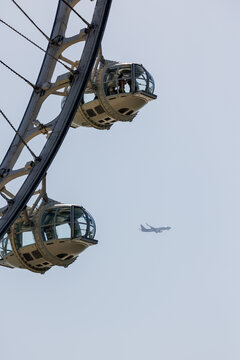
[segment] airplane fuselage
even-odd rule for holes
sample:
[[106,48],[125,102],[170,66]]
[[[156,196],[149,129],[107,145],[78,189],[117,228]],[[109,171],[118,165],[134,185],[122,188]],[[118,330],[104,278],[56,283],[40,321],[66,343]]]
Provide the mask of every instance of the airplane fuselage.
[[167,230],[169,230],[172,228],[169,226],[156,228],[151,226],[152,225],[146,224],[149,228],[147,228],[142,225],[139,226],[141,226],[140,229],[141,231],[146,232],[151,232],[160,233]]

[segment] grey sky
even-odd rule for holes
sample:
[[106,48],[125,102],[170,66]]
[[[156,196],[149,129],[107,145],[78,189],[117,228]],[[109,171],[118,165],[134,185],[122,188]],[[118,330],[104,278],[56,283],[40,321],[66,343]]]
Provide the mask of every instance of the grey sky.
[[[98,245],[89,249],[68,269],[54,268],[42,276],[22,270],[0,269],[1,290],[1,357],[9,359],[40,360],[44,359],[125,360],[133,359],[200,360],[238,360],[240,356],[239,272],[240,268],[239,221],[240,185],[239,152],[239,103],[240,63],[239,40],[240,35],[239,2],[231,0],[172,0],[166,1],[114,0],[103,43],[104,56],[108,59],[142,63],[154,77],[158,99],[147,105],[131,123],[118,123],[109,131],[98,131],[94,129],[80,129],[70,131],[49,172],[48,179],[48,196],[63,202],[80,204],[90,211],[96,220]],[[42,60],[42,54],[12,34],[1,25],[2,45],[1,58],[34,82]],[[19,123],[32,90],[1,66],[0,73],[2,82],[1,107],[15,124]],[[56,0],[36,2],[18,0],[49,35],[57,4]],[[0,4],[1,16],[29,35],[41,45],[46,46],[45,40],[16,10],[10,0]],[[161,234],[141,233],[138,224],[147,222],[154,226],[170,225],[172,230]],[[2,120],[0,156],[3,156],[14,134]],[[58,111],[58,106],[53,101],[42,112],[43,119]],[[79,11],[93,5],[87,0],[82,0],[78,6]],[[79,31],[78,19],[73,17],[72,33]]]

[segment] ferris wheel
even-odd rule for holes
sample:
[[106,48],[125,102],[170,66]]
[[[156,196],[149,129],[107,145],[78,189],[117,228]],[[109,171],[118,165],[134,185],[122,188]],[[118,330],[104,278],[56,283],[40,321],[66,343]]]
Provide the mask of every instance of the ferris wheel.
[[[0,265],[12,268],[22,268],[39,273],[44,273],[55,265],[66,267],[76,260],[77,256],[88,247],[98,243],[95,238],[96,226],[93,218],[85,208],[72,204],[63,204],[48,197],[46,190],[46,174],[70,127],[77,128],[82,126],[93,127],[99,130],[109,129],[117,121],[132,121],[139,109],[152,100],[156,99],[154,92],[154,80],[148,71],[140,64],[119,62],[105,59],[101,50],[101,43],[111,6],[111,0],[97,0],[93,10],[91,22],[87,21],[74,8],[81,0],[59,0],[55,18],[50,36],[44,35],[49,40],[43,61],[36,83],[33,84],[19,74],[7,64],[0,60],[1,64],[19,76],[34,89],[18,129],[14,127],[4,112],[0,110],[1,115],[15,131],[15,135],[0,166],[0,194],[6,203],[0,210]],[[38,121],[38,115],[45,101],[54,95],[62,98],[60,111],[57,117],[45,123]],[[73,11],[84,25],[80,32],[70,37],[65,37],[70,15]],[[85,44],[77,60],[67,57],[63,52],[78,43]],[[31,140],[37,137],[45,138],[44,143],[38,154],[31,149]],[[30,156],[24,167],[17,167],[18,160],[26,148]],[[15,193],[9,192],[8,185],[16,179],[23,179]],[[53,74],[56,66],[59,62],[65,70],[53,81]],[[6,22],[0,19],[8,27],[30,42],[33,42]],[[16,1],[12,1],[37,28],[25,9],[22,9]],[[89,1],[81,6],[90,5]],[[34,197],[30,207],[29,202]]]

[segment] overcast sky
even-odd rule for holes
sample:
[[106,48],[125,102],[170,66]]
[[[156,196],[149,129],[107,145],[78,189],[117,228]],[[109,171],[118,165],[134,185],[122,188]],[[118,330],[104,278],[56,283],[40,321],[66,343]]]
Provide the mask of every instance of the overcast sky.
[[[47,188],[49,197],[63,202],[83,205],[94,216],[97,226],[98,245],[87,250],[67,269],[55,267],[43,276],[23,270],[0,268],[1,296],[0,356],[4,359],[113,360],[160,360],[240,360],[240,295],[239,280],[240,270],[239,217],[240,190],[239,144],[240,126],[239,88],[240,80],[239,64],[240,4],[238,0],[114,0],[103,42],[103,52],[106,59],[142,63],[154,77],[158,98],[147,105],[131,123],[117,123],[108,131],[80,128],[70,130],[65,141],[48,173]],[[34,83],[44,55],[0,24],[1,44],[1,58]],[[28,85],[1,66],[0,75],[2,85],[0,106],[15,125],[20,122],[32,91]],[[1,18],[7,21],[42,46],[47,47],[45,40],[9,0],[0,3]],[[18,1],[45,32],[49,35],[57,6],[57,0],[35,2],[28,0]],[[2,118],[0,155],[3,157],[14,134]],[[140,232],[139,225],[147,223],[156,226],[170,225],[172,230],[159,234]],[[88,0],[81,0],[76,9],[88,18],[95,3]],[[60,110],[54,99],[42,111],[41,118],[52,117]],[[82,25],[76,16],[72,16],[68,34],[78,33]]]

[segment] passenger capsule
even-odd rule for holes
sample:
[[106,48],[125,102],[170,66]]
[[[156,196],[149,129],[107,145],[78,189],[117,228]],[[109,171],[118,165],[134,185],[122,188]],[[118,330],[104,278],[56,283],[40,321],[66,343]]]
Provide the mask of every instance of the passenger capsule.
[[[154,93],[154,81],[151,75],[142,65],[130,63],[121,63],[105,60],[104,64],[99,67],[92,79],[88,84],[83,98],[72,123],[72,127],[89,126],[99,129],[108,129],[117,121],[132,121],[140,109],[150,101],[156,99],[157,96]],[[62,105],[66,102],[64,98]]]
[[21,218],[14,223],[8,236],[1,240],[0,245],[0,265],[15,268],[24,268],[35,272],[44,273],[55,265],[66,267],[76,260],[77,256],[89,246],[97,244],[98,241],[94,239],[96,230],[96,226],[93,218],[83,207],[74,205],[55,203],[51,203],[40,207],[27,223]]

